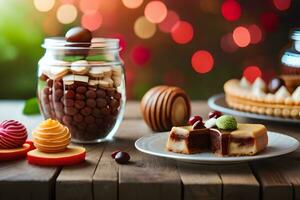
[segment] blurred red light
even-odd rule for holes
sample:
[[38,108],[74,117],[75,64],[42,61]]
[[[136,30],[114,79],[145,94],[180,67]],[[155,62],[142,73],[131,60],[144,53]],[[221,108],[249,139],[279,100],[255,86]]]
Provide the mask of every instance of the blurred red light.
[[245,47],[249,45],[250,41],[250,34],[247,28],[240,26],[236,28],[235,29],[233,32],[233,36],[234,42],[235,42],[237,46],[241,47]]
[[192,25],[188,22],[184,21],[178,21],[174,27],[172,28],[171,33],[172,38],[176,43],[181,44],[185,44],[191,41],[193,38],[194,33]]
[[230,53],[235,52],[238,48],[238,47],[235,43],[233,39],[233,37],[232,33],[227,33],[229,34],[224,35],[221,39],[220,45],[223,50],[224,51]]
[[145,17],[152,23],[159,23],[163,21],[166,18],[167,14],[167,8],[165,4],[163,2],[159,1],[151,1],[146,5],[144,13]]
[[195,52],[192,57],[191,61],[193,69],[198,73],[202,74],[205,73],[209,72],[213,67],[214,63],[214,61],[213,57],[210,52],[209,52],[205,50],[200,50],[196,52]]
[[274,5],[278,10],[283,11],[289,9],[289,8],[291,4],[291,0],[273,0]]
[[166,18],[158,25],[160,30],[163,32],[169,33],[178,21],[179,21],[179,17],[177,13],[171,10],[168,10],[168,12]]
[[258,26],[254,24],[252,26],[251,24],[248,28],[248,32],[249,30],[251,40],[250,41],[251,44],[255,44],[259,43],[262,39],[262,32],[259,26]]
[[99,28],[102,24],[103,19],[101,14],[99,12],[95,12],[97,13],[84,14],[81,19],[81,23],[83,27],[89,29],[91,31],[93,31]]
[[277,15],[272,12],[266,12],[268,13],[263,13],[261,16],[261,22],[264,28],[268,31],[272,31],[276,30],[277,26],[278,26],[278,22],[279,20]]
[[261,77],[262,75],[262,73],[259,67],[257,66],[249,66],[245,68],[243,74],[243,75],[249,82],[253,83],[257,77]]
[[132,62],[136,64],[142,66],[140,65],[144,65],[149,61],[151,57],[151,53],[149,49],[145,47],[140,45],[141,46],[137,46],[133,48],[131,52],[131,56]]
[[239,3],[237,1],[233,0],[227,0],[223,2],[221,9],[222,14],[225,19],[229,21],[234,21],[239,19],[241,15],[241,7]]

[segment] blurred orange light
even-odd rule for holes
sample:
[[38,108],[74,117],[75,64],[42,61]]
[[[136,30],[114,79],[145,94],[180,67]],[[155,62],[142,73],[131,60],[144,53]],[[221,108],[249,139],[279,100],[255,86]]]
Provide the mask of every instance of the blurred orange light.
[[156,32],[156,28],[155,24],[154,24],[150,22],[144,17],[142,16],[143,17],[139,17],[135,22],[134,27],[134,31],[137,36],[143,39],[147,39],[152,37],[155,33]]
[[100,1],[98,0],[80,0],[79,7],[82,12],[86,14],[91,13],[93,13],[97,11],[99,7],[100,3]]
[[42,25],[44,31],[47,36],[57,36],[60,32],[62,27],[60,23],[57,21],[55,17],[52,16],[54,15],[46,15]]
[[278,10],[283,11],[289,9],[289,8],[291,4],[291,0],[273,0],[273,2],[275,6]]
[[243,74],[243,75],[249,82],[253,83],[257,77],[261,77],[262,75],[262,73],[259,67],[257,66],[249,66],[245,68]]
[[251,40],[250,41],[251,44],[255,44],[259,43],[262,39],[262,32],[259,26],[258,26],[254,24],[252,26],[251,24],[248,28],[248,32],[249,30]]
[[132,9],[138,8],[143,2],[143,0],[122,0],[123,3],[125,7]]
[[68,24],[74,22],[77,16],[77,10],[75,6],[71,4],[62,4],[58,9],[56,15],[59,22],[64,24]]
[[233,37],[234,41],[237,45],[237,46],[241,47],[245,47],[249,45],[250,41],[250,34],[247,28],[240,26],[236,28],[235,29],[233,32]]
[[41,12],[45,12],[49,11],[54,7],[55,1],[56,0],[34,0],[33,2],[36,9]]
[[201,74],[209,72],[213,67],[214,63],[214,61],[213,57],[210,52],[209,52],[205,50],[199,50],[194,53],[191,60],[192,66],[193,68],[196,72]]
[[224,35],[221,39],[220,45],[223,51],[230,53],[235,52],[238,48],[238,47],[234,42],[232,33],[227,33],[229,34]]
[[72,4],[76,1],[74,0],[61,0],[59,1],[63,4]]
[[103,19],[102,15],[98,12],[95,13],[85,14],[84,14],[81,19],[81,23],[83,27],[90,30],[90,31],[94,31],[100,27],[102,25]]
[[178,15],[175,11],[169,10],[168,11],[166,18],[158,25],[160,30],[167,33],[171,32],[171,31],[175,25],[179,20],[179,16]]
[[221,10],[223,16],[226,20],[230,21],[234,21],[239,19],[241,15],[241,7],[239,3],[235,0],[225,0],[222,5]]
[[144,13],[146,18],[151,22],[154,23],[159,23],[163,21],[166,18],[167,14],[167,8],[165,4],[163,2],[159,1],[151,1],[146,5]]
[[193,38],[194,33],[192,25],[188,22],[184,21],[180,21],[176,23],[176,24],[171,31],[171,34],[172,38],[176,43],[181,44],[185,44],[191,41]]

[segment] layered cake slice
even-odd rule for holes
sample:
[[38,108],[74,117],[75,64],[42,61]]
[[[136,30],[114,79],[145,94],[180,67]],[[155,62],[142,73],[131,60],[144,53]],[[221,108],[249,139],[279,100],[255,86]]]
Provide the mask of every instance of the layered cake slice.
[[192,126],[184,126],[180,127],[173,127],[169,135],[166,147],[169,151],[172,151],[178,153],[188,154],[197,153],[208,150],[210,147],[210,130],[206,128],[199,129],[195,129],[194,130]]
[[232,131],[216,129],[210,129],[211,146],[211,150],[218,155],[224,156],[226,155],[233,156],[254,155],[261,151],[265,149],[268,143],[267,131],[264,125],[258,124],[238,124],[237,129]]
[[[193,126],[173,127],[171,131],[166,145],[168,150],[174,152],[188,154],[197,153],[205,151],[211,151],[219,156],[249,156],[257,154],[266,148],[268,143],[268,138],[266,126],[259,124],[245,124],[237,123],[234,117],[227,115],[219,116],[221,115],[215,115],[204,123],[200,117],[200,121],[193,122]],[[196,126],[202,123],[204,127],[198,127]]]

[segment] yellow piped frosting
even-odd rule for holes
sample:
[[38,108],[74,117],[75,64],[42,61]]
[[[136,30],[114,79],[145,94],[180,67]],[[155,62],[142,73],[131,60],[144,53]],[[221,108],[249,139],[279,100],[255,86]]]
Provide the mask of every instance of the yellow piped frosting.
[[39,151],[49,153],[56,153],[65,151],[71,140],[71,135],[68,128],[56,120],[50,119],[48,119],[39,124],[33,132],[33,141],[35,146]]

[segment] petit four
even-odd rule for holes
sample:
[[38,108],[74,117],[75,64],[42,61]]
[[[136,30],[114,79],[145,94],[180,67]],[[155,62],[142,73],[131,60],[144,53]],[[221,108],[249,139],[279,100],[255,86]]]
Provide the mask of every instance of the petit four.
[[27,138],[27,131],[24,125],[17,121],[13,120],[4,120],[0,125],[0,149],[11,149],[21,147],[25,142]]
[[272,79],[269,83],[267,88],[265,83],[262,79],[258,77],[250,87],[244,87],[245,78],[244,77],[240,80],[234,79],[227,81],[224,85],[225,96],[227,104],[232,108],[244,111],[249,112],[266,115],[271,115],[279,117],[290,118],[300,118],[300,89],[297,88],[291,91],[287,86],[285,79],[279,77]]
[[163,86],[156,86],[148,91],[143,97],[141,103],[141,109],[142,115],[145,121],[150,128],[154,131],[163,131],[170,130],[174,126],[180,126],[185,124],[188,119],[190,115],[191,109],[189,97],[187,95],[182,89],[177,87]]
[[27,156],[28,162],[32,164],[53,166],[51,165],[60,165],[58,166],[76,164],[80,162],[84,161],[86,152],[84,148],[75,146],[69,146],[71,139],[71,135],[68,128],[56,120],[48,119],[40,123],[32,133],[33,137],[33,142],[36,149],[28,152]]
[[[203,127],[198,128],[193,125],[178,127],[173,127],[170,133],[167,141],[166,148],[170,151],[187,154],[198,153],[210,151],[214,153],[218,156],[250,156],[258,153],[265,149],[268,143],[268,139],[267,130],[264,125],[258,124],[245,124],[237,123],[236,119],[232,116],[226,115],[218,116],[212,117],[205,122]],[[197,121],[198,123],[203,121]]]
[[12,160],[22,158],[26,156],[27,152],[31,149],[31,145],[26,142],[27,136],[27,131],[24,125],[17,121],[13,120],[5,120],[7,121],[3,121],[0,125],[0,161],[7,160]]

